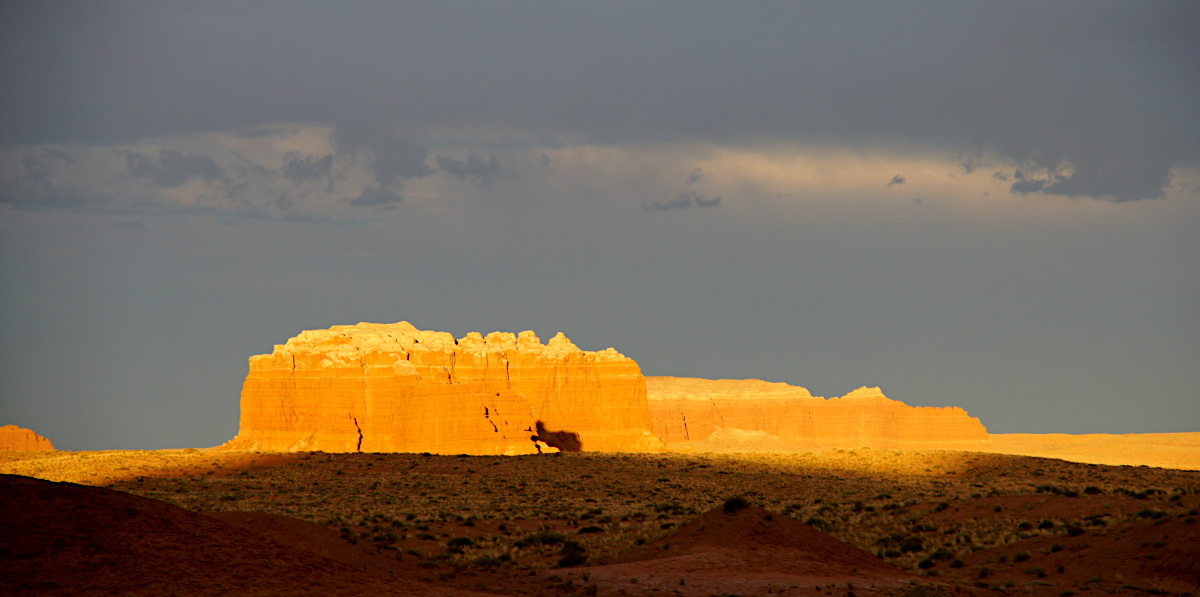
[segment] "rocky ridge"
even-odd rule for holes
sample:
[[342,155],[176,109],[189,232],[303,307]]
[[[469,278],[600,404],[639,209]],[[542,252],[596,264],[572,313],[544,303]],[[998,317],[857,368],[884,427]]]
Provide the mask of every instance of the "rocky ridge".
[[[896,448],[982,450],[990,446],[987,431],[978,420],[959,407],[914,407],[888,398],[877,388],[860,388],[840,398],[826,399],[814,396],[803,387],[757,380],[709,380],[693,378],[647,377],[648,401],[655,434],[669,444],[687,445],[699,451],[752,451],[759,443],[776,451],[781,444],[797,449],[842,448]],[[732,429],[756,434],[730,433]]]
[[55,450],[50,440],[29,429],[22,428],[15,425],[6,425],[0,428],[0,450],[31,451],[51,451]]

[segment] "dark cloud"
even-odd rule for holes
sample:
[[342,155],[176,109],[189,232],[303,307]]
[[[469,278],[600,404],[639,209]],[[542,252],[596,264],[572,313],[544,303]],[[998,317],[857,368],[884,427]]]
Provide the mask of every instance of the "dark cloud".
[[104,208],[114,203],[113,197],[105,195],[89,195],[76,188],[58,188],[53,181],[56,170],[74,164],[74,159],[62,151],[52,149],[25,152],[21,157],[20,162],[23,171],[10,181],[0,179],[0,203],[27,210],[39,211],[43,210]]
[[333,163],[334,156],[330,154],[319,158],[311,155],[305,155],[295,151],[289,151],[284,156],[280,171],[291,181],[299,183],[310,182],[328,177]]
[[1023,171],[1018,169],[1013,173],[1012,177],[1014,181],[1010,188],[1012,193],[1027,194],[1033,192],[1042,192],[1046,187],[1049,181],[1046,179],[1041,179],[1027,178]]
[[723,197],[717,196],[710,199],[704,194],[692,190],[688,190],[680,194],[676,199],[664,202],[656,202],[647,204],[643,206],[643,211],[651,212],[662,211],[666,211],[689,208],[695,205],[702,208],[718,206]]
[[906,181],[904,177],[897,173],[886,185],[888,189],[895,185],[903,185]]
[[126,169],[131,176],[148,180],[158,186],[169,188],[177,188],[193,178],[201,178],[211,181],[222,179],[224,173],[211,157],[198,154],[191,154],[170,150],[161,150],[157,159],[135,151],[126,150],[122,152],[126,159]]
[[694,168],[689,174],[686,179],[685,184],[696,184],[702,182],[706,176],[705,171],[701,168]]
[[385,127],[381,130],[379,123],[365,124],[339,125],[334,133],[338,153],[352,153],[364,148],[372,154],[370,168],[381,187],[388,187],[399,181],[430,176],[434,171],[427,163],[429,155],[428,151],[406,138],[395,135]]
[[377,187],[370,187],[365,189],[357,196],[350,200],[350,205],[357,207],[371,207],[376,208],[391,209],[397,206],[402,200],[401,196],[385,188]]
[[[1166,163],[1161,163],[1155,168],[1126,161],[1111,159],[1094,160],[1086,159],[1072,164],[1072,171],[1068,174],[1052,174],[1042,178],[1034,178],[1018,169],[1011,175],[1015,181],[1011,187],[1011,192],[1023,194],[1035,193],[1073,197],[1087,197],[1116,202],[1163,198],[1173,178],[1170,166]],[[1046,169],[1057,169],[1063,163],[1041,162],[1039,166]]]
[[[597,143],[699,142],[736,145],[750,140],[865,148],[903,144],[1014,160],[1069,161],[1076,173],[1040,192],[1131,200],[1161,196],[1173,166],[1200,161],[1200,60],[1200,14],[1191,3],[1129,3],[1083,0],[989,4],[946,2],[880,6],[866,12],[845,4],[629,4],[614,8],[604,3],[468,5],[453,2],[340,6],[277,0],[245,6],[168,3],[90,4],[63,18],[58,4],[0,3],[0,144],[63,142],[112,143],[191,132],[237,130],[268,122],[326,123],[338,127],[338,136],[370,137],[379,185],[431,173],[419,146],[382,141],[398,127],[421,132],[447,126],[464,130],[522,130],[553,145],[569,139]],[[428,54],[428,47],[454,47],[459,51]],[[867,87],[887,88],[887,94],[860,93]],[[960,163],[968,173],[979,165],[969,159]]]
[[965,173],[970,174],[983,165],[984,159],[982,150],[978,149],[970,151],[964,151],[959,153],[954,160],[958,163]]
[[475,151],[470,151],[466,160],[462,161],[450,156],[437,155],[435,160],[441,170],[461,180],[472,180],[477,183],[483,185],[489,184],[499,176],[500,170],[497,157],[493,154],[486,162]]
[[389,139],[384,142],[371,147],[375,154],[371,167],[380,185],[388,186],[397,180],[425,177],[430,175],[434,172],[426,163],[428,152],[402,139]]

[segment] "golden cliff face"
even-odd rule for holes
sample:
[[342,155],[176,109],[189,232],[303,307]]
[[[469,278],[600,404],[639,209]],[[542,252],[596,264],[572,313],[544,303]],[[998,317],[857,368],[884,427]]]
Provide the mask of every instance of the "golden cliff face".
[[738,430],[763,433],[775,436],[785,444],[799,448],[848,447],[982,450],[990,445],[987,432],[979,420],[958,407],[913,407],[887,398],[876,388],[861,388],[841,398],[827,399],[812,396],[806,388],[754,380],[708,380],[691,378],[647,377],[648,400],[655,433],[668,444],[703,441],[718,430]]
[[637,363],[612,349],[596,352],[582,351],[560,333],[544,346],[533,332],[472,334],[458,340],[446,332],[422,331],[406,322],[391,324],[361,324],[301,333],[267,355],[252,356],[242,395],[240,431],[226,447],[275,451],[317,450],[331,452],[418,452],[484,454],[525,454],[554,449],[601,451],[658,451],[664,445],[651,433],[644,378]]
[[51,441],[31,430],[13,425],[6,425],[0,428],[0,450],[33,451],[55,450]]

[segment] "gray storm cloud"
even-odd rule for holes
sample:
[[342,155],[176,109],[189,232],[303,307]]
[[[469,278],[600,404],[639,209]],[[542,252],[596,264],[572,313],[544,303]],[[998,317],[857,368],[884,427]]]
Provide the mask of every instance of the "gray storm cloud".
[[489,159],[485,160],[474,151],[470,151],[466,160],[460,160],[450,156],[437,155],[435,161],[440,169],[450,175],[461,180],[471,180],[479,184],[484,185],[491,183],[501,173],[497,157],[493,154]]
[[[570,138],[595,143],[701,142],[731,145],[754,140],[867,148],[900,142],[974,155],[984,152],[1053,171],[1070,163],[1070,176],[1012,190],[1122,201],[1162,197],[1174,167],[1200,161],[1200,60],[1200,13],[1188,4],[1091,2],[972,4],[945,2],[880,6],[676,3],[613,6],[607,3],[406,3],[344,7],[320,3],[264,2],[248,6],[200,6],[179,2],[74,5],[65,19],[62,4],[6,3],[0,10],[0,79],[7,83],[0,104],[0,142],[10,145],[55,142],[117,143],[188,132],[233,130],[276,121],[335,124],[340,136],[372,148],[379,187],[432,173],[419,142],[405,144],[373,132],[398,128],[417,131],[446,126],[518,131],[557,143]],[[495,172],[469,158],[438,166],[452,176],[484,182]],[[146,175],[170,182],[202,165],[162,162]]]

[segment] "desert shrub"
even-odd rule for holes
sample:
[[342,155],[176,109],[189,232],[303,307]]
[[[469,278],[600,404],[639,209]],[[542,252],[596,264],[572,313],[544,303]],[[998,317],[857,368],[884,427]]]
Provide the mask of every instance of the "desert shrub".
[[902,540],[899,545],[901,551],[905,553],[914,552],[920,552],[924,550],[923,542],[921,538],[916,536],[911,536]]
[[1027,521],[1023,521],[1018,525],[1018,529],[1023,531],[1033,529],[1033,524]]
[[954,554],[948,550],[940,548],[929,556],[933,561],[946,561],[954,559]]
[[1077,525],[1070,524],[1066,526],[1067,533],[1071,537],[1076,537],[1085,533],[1086,531],[1081,527]]
[[1019,563],[1026,561],[1030,558],[1030,554],[1027,552],[1020,552],[1015,554],[1013,560],[1014,562]]
[[1143,509],[1136,514],[1134,518],[1144,518],[1157,519],[1162,518],[1166,515],[1165,512],[1153,509]]
[[1104,492],[1098,487],[1094,486],[1089,486],[1084,488],[1084,493],[1088,495],[1098,495]]
[[825,532],[831,532],[833,529],[833,525],[825,520],[814,517],[811,517],[804,522],[812,527]]
[[565,541],[565,537],[560,533],[549,531],[539,531],[528,536],[521,540],[517,541],[514,545],[519,548],[523,548],[533,545],[552,545],[561,544]]
[[1037,578],[1045,578],[1046,574],[1043,567],[1034,567],[1025,571],[1026,574],[1034,576]]
[[946,597],[945,588],[939,585],[927,584],[909,585],[890,590],[883,594],[886,597]]
[[933,532],[938,530],[937,527],[928,524],[920,523],[922,524],[917,524],[912,527],[912,532],[920,533],[927,532]]
[[563,541],[560,553],[561,556],[557,563],[559,568],[578,566],[584,564],[587,560],[587,558],[584,547],[579,543],[575,541]]
[[983,567],[978,570],[977,577],[981,579],[988,578],[992,575],[991,569],[987,567]]
[[491,568],[500,566],[504,561],[498,557],[488,556],[485,555],[470,561],[473,566],[484,568]]
[[935,563],[932,559],[928,558],[922,560],[918,563],[918,567],[922,569],[928,569],[934,567]]
[[954,560],[950,562],[949,566],[952,568],[961,568],[965,565],[964,564],[961,559],[954,559]]
[[599,533],[603,532],[603,528],[599,526],[588,526],[579,529],[578,534],[590,534]]
[[743,496],[738,495],[729,498],[724,502],[723,507],[724,511],[728,513],[734,513],[744,509],[751,505],[749,501]]
[[468,537],[458,537],[448,540],[447,546],[453,548],[469,548],[476,547],[476,542],[472,539]]
[[1049,530],[1054,528],[1056,524],[1052,521],[1043,519],[1038,525],[1037,528],[1041,530]]
[[399,539],[395,532],[389,531],[375,535],[372,539],[374,543],[385,543],[389,544],[397,542]]

